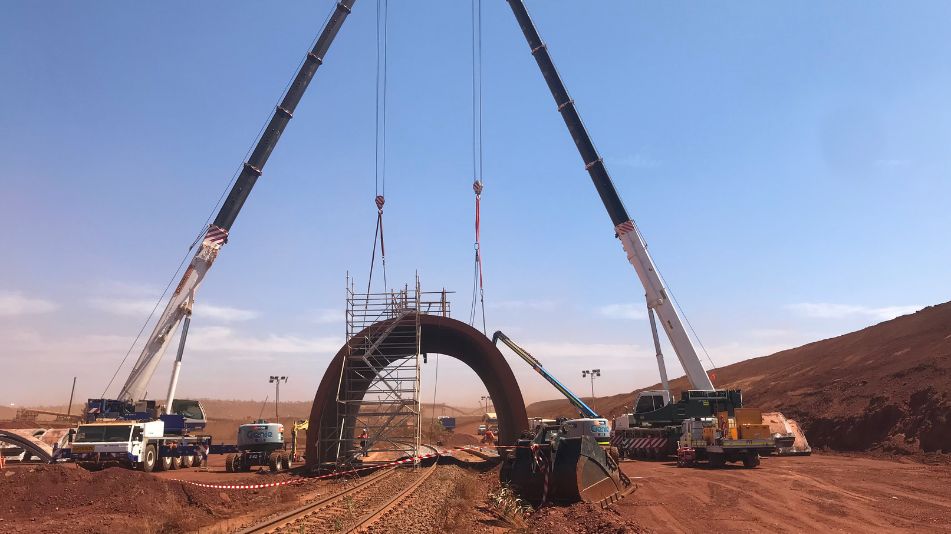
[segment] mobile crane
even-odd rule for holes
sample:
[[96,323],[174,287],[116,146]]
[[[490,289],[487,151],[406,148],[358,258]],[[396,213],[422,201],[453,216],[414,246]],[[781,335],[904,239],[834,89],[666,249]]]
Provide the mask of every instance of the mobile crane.
[[[228,242],[231,228],[289,121],[318,68],[322,65],[329,47],[351,10],[355,0],[340,0],[327,21],[312,49],[306,55],[296,75],[273,114],[240,172],[216,217],[206,230],[201,244],[158,320],[119,394],[119,400],[134,401],[142,398],[159,362],[179,325],[186,321],[181,333],[186,336],[197,289],[217,257],[222,246]],[[170,400],[174,398],[176,379],[172,379],[168,396]],[[172,376],[177,377],[180,359]],[[170,408],[171,402],[167,402],[165,407]]]
[[[678,439],[684,419],[694,415],[691,410],[700,412],[696,416],[710,418],[722,412],[733,418],[735,408],[742,408],[742,396],[739,390],[717,390],[702,366],[698,353],[687,332],[684,321],[675,306],[640,233],[621,200],[606,168],[604,161],[593,144],[576,107],[554,65],[546,45],[542,40],[522,0],[508,0],[536,61],[594,185],[611,220],[615,237],[619,239],[629,261],[634,268],[644,290],[652,324],[656,315],[693,389],[685,393],[680,402],[671,405],[669,391],[642,392],[634,405],[645,408],[640,419],[648,426],[665,418],[673,424],[663,424],[664,432],[675,432]],[[624,426],[628,421],[638,421],[637,412],[631,417],[622,416],[615,421],[615,435],[622,436],[630,429],[637,429],[636,425]],[[658,345],[658,359],[662,374],[666,375]],[[615,443],[634,443],[629,440],[618,438]],[[655,329],[655,345],[658,342]]]
[[[76,442],[69,453],[76,459],[92,467],[107,458],[129,466],[138,466],[147,471],[197,465],[195,458],[207,457],[211,437],[190,435],[204,427],[205,413],[198,401],[175,400],[175,396],[184,349],[197,289],[216,259],[222,246],[228,242],[231,228],[317,70],[323,63],[328,49],[351,10],[355,0],[340,0],[280,101],[214,219],[205,231],[199,247],[168,301],[116,399],[88,399],[84,424],[79,425]],[[182,332],[164,406],[143,397],[159,363],[180,325]]]

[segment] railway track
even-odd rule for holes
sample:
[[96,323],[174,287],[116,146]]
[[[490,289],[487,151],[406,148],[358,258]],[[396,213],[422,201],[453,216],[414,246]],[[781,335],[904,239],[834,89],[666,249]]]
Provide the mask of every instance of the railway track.
[[286,513],[241,530],[239,534],[342,532],[368,532],[372,525],[400,508],[401,503],[414,493],[437,469],[435,461],[430,467],[416,469],[393,467],[384,469],[361,479],[348,488]]

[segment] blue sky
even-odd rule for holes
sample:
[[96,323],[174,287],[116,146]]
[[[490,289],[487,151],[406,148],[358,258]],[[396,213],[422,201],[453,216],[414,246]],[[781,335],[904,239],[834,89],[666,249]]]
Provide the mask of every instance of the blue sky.
[[[628,208],[648,240],[654,258],[717,365],[722,365],[853,330],[948,299],[951,118],[947,89],[951,86],[951,5],[945,2],[662,3],[535,1],[528,5]],[[7,3],[0,25],[0,154],[4,163],[0,201],[0,361],[0,403],[64,402],[71,377],[79,375],[78,397],[98,395],[259,130],[331,8],[332,2],[223,2],[139,4],[104,2]],[[180,392],[190,396],[264,398],[269,374],[289,374],[284,398],[311,399],[330,354],[343,343],[344,279],[348,270],[365,284],[374,227],[375,3],[359,0],[280,142],[199,294]],[[534,353],[570,387],[587,391],[579,370],[600,366],[599,394],[626,391],[658,380],[640,288],[506,3],[485,1],[483,6],[484,146],[483,244],[489,330],[503,329]],[[425,289],[454,289],[455,317],[467,319],[472,266],[470,2],[393,2],[390,7],[386,211],[389,280],[410,283],[418,270]],[[439,399],[474,406],[481,392],[470,371],[444,357],[437,389]],[[512,361],[528,401],[556,395],[520,362]],[[152,383],[164,393],[170,357]],[[431,396],[431,364],[423,377]]]

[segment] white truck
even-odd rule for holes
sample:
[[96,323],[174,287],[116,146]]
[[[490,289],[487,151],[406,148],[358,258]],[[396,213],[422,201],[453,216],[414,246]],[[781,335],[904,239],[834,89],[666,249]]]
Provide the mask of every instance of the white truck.
[[147,421],[124,420],[110,421],[98,421],[79,425],[72,443],[67,454],[80,465],[88,469],[97,469],[110,465],[119,465],[132,468],[138,468],[145,472],[158,471],[201,466],[206,461],[211,442],[211,436],[196,436],[166,433],[165,422],[160,419]]

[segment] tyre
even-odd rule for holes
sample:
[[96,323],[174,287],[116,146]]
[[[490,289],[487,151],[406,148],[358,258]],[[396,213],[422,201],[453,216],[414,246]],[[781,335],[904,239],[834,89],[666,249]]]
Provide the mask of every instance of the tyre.
[[760,460],[759,455],[755,452],[749,452],[743,459],[743,463],[744,467],[749,468],[755,468],[760,464]]
[[179,469],[187,469],[191,467],[194,461],[194,455],[185,455],[180,458],[180,462]]
[[293,465],[293,458],[291,454],[285,453],[284,458],[284,467],[287,471],[288,470],[292,469]]
[[147,445],[143,453],[140,465],[143,472],[154,472],[158,462],[155,445]]
[[197,454],[193,456],[192,457],[192,462],[191,467],[196,468],[197,468],[201,467],[204,460],[203,459],[201,454]]
[[280,453],[275,452],[270,454],[268,458],[268,464],[271,472],[278,472],[282,465],[280,458]]
[[715,468],[719,468],[725,466],[725,458],[723,454],[717,453],[712,453],[708,455],[708,462],[710,467]]
[[156,466],[156,471],[167,471],[173,469],[173,463],[174,458],[168,456],[164,456],[159,458]]
[[235,472],[235,455],[230,454],[225,457],[225,467],[227,473]]
[[170,465],[169,469],[171,470],[175,470],[179,469],[181,458],[177,456],[175,457],[170,457]]

